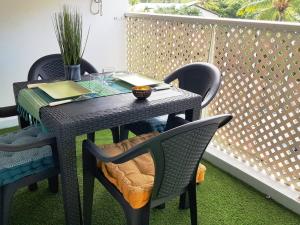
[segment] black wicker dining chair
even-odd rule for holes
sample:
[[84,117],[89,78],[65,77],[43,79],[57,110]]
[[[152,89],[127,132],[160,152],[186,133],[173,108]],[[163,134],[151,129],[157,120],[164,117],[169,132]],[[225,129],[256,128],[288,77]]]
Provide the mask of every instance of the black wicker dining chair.
[[93,202],[94,182],[94,178],[97,178],[108,191],[121,205],[125,213],[128,225],[149,225],[149,220],[150,208],[159,206],[169,200],[186,192],[188,192],[190,203],[191,225],[197,225],[196,185],[195,180],[197,169],[206,148],[216,131],[230,121],[232,117],[231,115],[222,115],[187,123],[187,121],[179,117],[175,117],[177,125],[184,124],[158,135],[158,132],[135,137],[113,145],[107,145],[102,148],[96,146],[91,140],[84,140],[83,145],[83,216],[85,225],[91,225],[91,215]]
[[[4,135],[0,135],[0,225],[7,225],[9,220],[9,215],[10,207],[14,193],[20,188],[33,184],[45,179],[48,179],[49,187],[50,191],[54,193],[58,193],[58,182],[59,166],[56,149],[56,140],[47,134],[40,132],[40,128],[36,126],[30,126]],[[3,118],[17,115],[16,107],[10,107],[0,108],[0,118]]]
[[[170,83],[177,80],[180,88],[201,95],[203,99],[201,107],[202,109],[208,105],[212,101],[218,90],[221,82],[221,75],[219,69],[215,66],[209,63],[202,62],[200,63],[194,63],[186,65],[176,70],[164,79],[164,83]],[[144,133],[148,133],[154,131],[163,132],[165,129],[168,117],[168,115],[163,115],[165,116],[161,116],[130,124],[125,125],[120,127],[120,140],[124,140],[128,138],[129,131],[133,132],[136,135],[140,135]],[[187,118],[184,114],[183,117]]]
[[[51,54],[42,57],[37,60],[31,67],[28,74],[28,81],[37,80],[48,80],[65,79],[64,65],[63,60],[61,54]],[[81,75],[93,73],[97,73],[97,71],[94,66],[84,59],[81,59],[80,67],[81,69]]]

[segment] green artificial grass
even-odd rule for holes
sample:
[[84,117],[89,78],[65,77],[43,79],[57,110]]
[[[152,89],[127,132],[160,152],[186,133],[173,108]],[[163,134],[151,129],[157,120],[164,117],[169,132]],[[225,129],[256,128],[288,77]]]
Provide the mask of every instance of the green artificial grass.
[[[205,182],[201,185],[197,187],[198,217],[201,225],[300,225],[300,216],[290,211],[272,200],[267,198],[253,188],[224,172],[207,162],[203,162],[207,167],[207,172]],[[44,181],[39,184],[39,189],[35,192],[29,192],[26,187],[18,191],[15,195],[13,202],[11,213],[11,225],[57,225],[64,224],[64,216],[62,195],[60,190],[59,194],[51,194],[47,188],[47,182]],[[123,212],[120,206],[100,184],[96,182],[95,189],[93,215],[93,224],[104,225],[125,225],[125,219]],[[189,210],[178,210],[178,198],[167,203],[166,208],[162,210],[154,209],[151,212],[150,224],[161,225],[185,225],[190,224]],[[77,139],[78,172],[81,191],[82,191],[81,141],[86,137],[82,136]],[[103,144],[112,142],[110,131],[102,131],[97,133],[96,142]],[[14,128],[10,129],[1,130],[0,134],[14,130]]]

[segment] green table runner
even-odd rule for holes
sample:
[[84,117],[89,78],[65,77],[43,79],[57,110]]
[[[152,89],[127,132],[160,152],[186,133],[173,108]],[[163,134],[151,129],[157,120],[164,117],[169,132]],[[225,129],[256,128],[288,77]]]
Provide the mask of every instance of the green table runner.
[[[49,103],[57,101],[38,88],[34,88],[30,89],[22,89],[19,93],[17,101],[18,103],[18,110],[21,116],[32,124],[40,123],[40,118],[39,113],[41,108],[49,105]],[[131,86],[123,82],[119,81],[110,81],[110,85],[102,84],[98,83],[100,82],[94,81],[79,81],[78,84],[94,92],[93,93],[86,95],[82,98],[78,99],[78,97],[73,98],[74,101],[81,100],[79,101],[94,98],[120,94],[127,93],[131,93]]]

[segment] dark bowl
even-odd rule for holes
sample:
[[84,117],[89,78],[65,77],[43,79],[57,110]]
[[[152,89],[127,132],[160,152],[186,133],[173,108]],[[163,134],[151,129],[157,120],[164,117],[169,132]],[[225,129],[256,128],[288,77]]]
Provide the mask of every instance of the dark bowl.
[[150,96],[152,91],[152,88],[149,86],[136,86],[132,87],[132,92],[135,97],[140,100],[144,100]]

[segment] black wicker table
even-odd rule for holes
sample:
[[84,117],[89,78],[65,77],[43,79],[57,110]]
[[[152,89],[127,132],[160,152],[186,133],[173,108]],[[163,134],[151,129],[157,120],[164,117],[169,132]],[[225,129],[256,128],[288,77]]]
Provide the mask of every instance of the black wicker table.
[[[170,89],[153,92],[149,99],[142,101],[138,100],[131,94],[123,94],[93,99],[52,107],[45,107],[40,110],[40,117],[43,124],[49,132],[51,132],[57,139],[58,150],[60,165],[64,205],[66,224],[75,225],[82,224],[82,219],[76,160],[76,146],[75,142],[76,136],[84,134],[90,134],[98,130],[116,127],[122,125],[135,122],[157,116],[185,111],[188,119],[191,120],[198,119],[200,115],[201,101],[201,96],[181,89],[173,88]],[[14,93],[16,97],[21,89],[26,88],[27,82],[14,83]]]

